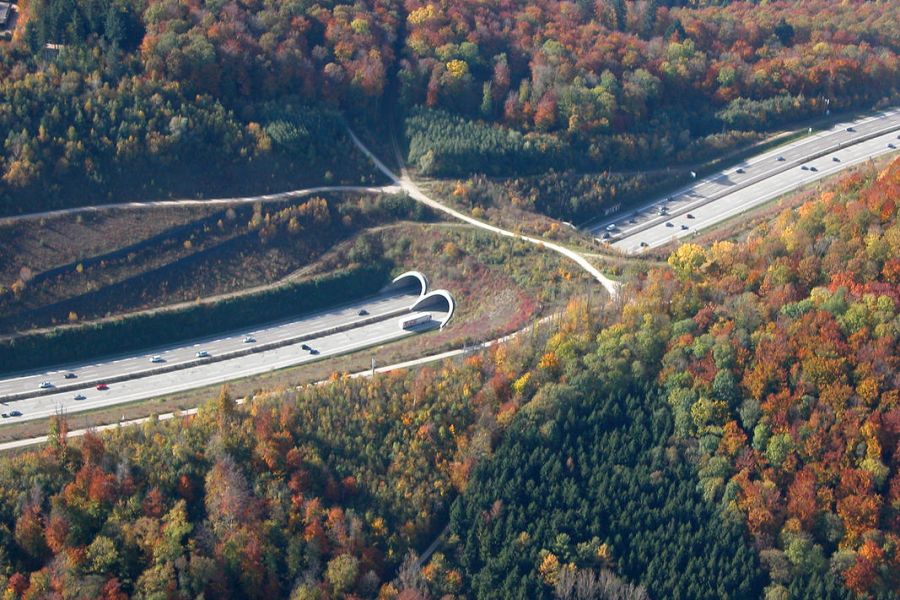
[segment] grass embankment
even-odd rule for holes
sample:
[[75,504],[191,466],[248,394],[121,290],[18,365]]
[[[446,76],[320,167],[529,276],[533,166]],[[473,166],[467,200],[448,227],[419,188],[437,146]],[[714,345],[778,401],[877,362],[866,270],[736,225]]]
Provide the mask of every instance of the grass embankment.
[[8,257],[0,275],[0,333],[23,332],[69,322],[84,322],[221,296],[274,285],[314,262],[336,244],[364,229],[401,219],[426,219],[429,213],[420,205],[406,198],[369,194],[332,193],[266,205],[223,207],[217,209],[166,207],[128,211],[114,210],[77,217],[69,215],[38,222],[9,225],[0,230],[0,254]]

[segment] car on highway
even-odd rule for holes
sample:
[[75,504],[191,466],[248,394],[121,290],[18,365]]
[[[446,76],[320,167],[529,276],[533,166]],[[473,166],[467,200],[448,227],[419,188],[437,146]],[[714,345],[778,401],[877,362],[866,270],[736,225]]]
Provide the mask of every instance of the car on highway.
[[657,215],[663,216],[663,215],[667,214],[668,210],[666,207],[660,206],[657,210]]
[[666,222],[666,227],[674,227],[674,224],[670,222]]
[[808,169],[811,171],[816,172],[818,171],[817,167],[813,166],[812,166]]
[[801,167],[801,171],[802,170],[808,171],[809,169],[810,168],[806,165],[802,165]]
[[365,309],[360,309],[357,314],[359,315],[357,316],[365,316],[369,315],[369,312]]
[[72,372],[69,372],[64,375],[65,380],[66,379],[73,379],[77,378],[77,375],[76,374]]
[[649,244],[645,241],[642,241],[640,244],[641,247],[648,247]]
[[309,354],[313,355],[317,355],[319,354],[319,350],[313,348],[309,348],[308,350]]
[[256,341],[257,340],[253,337],[248,335],[249,336],[244,336],[243,341],[243,343],[255,343]]
[[17,417],[22,416],[22,413],[21,412],[17,410],[14,410],[9,413],[10,418],[11,417]]
[[834,162],[840,162],[840,158],[839,158],[835,156],[835,157],[832,158],[833,163]]
[[304,350],[310,350],[310,346],[308,344],[304,343],[302,344],[301,345],[301,349]]
[[109,387],[108,385],[104,383],[101,383],[96,386],[96,389],[100,391],[104,391],[109,389]]
[[611,238],[611,234],[608,232],[604,232],[602,235],[602,239],[606,240]]
[[778,156],[777,159],[778,162],[782,162],[786,160],[785,159],[783,156]]
[[686,218],[690,219],[694,219],[695,218],[693,214],[692,213],[688,213],[686,216]]
[[736,171],[736,173],[741,174],[745,173],[745,170],[742,168],[737,168]]
[[682,230],[688,230],[689,228],[687,224],[682,224],[681,227]]
[[855,128],[851,126],[852,127],[847,127],[846,130],[848,132],[855,132]]
[[204,350],[199,350],[201,351],[197,351],[195,355],[197,358],[201,358],[208,357],[210,356],[209,352]]
[[164,360],[160,355],[155,355],[151,357],[150,362],[153,363],[161,363],[165,362],[165,358]]
[[2,413],[2,415],[0,415],[0,417],[5,418],[3,419],[9,418],[9,414],[7,413]]
[[615,231],[616,227],[616,225],[614,224],[610,224],[606,226],[606,231],[609,232]]
[[87,399],[85,398],[87,397],[83,394],[79,393],[74,396],[74,400],[79,401]]
[[888,143],[887,146],[890,149],[896,149],[896,145],[892,143]]
[[40,384],[39,388],[42,389],[49,389],[54,387],[52,383],[48,381],[42,381]]

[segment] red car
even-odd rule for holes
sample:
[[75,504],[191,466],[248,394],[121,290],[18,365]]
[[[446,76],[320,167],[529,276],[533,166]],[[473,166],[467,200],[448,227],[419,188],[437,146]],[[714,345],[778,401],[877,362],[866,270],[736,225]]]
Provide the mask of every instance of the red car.
[[101,391],[110,389],[108,385],[104,383],[100,383],[100,384],[96,386],[96,389]]

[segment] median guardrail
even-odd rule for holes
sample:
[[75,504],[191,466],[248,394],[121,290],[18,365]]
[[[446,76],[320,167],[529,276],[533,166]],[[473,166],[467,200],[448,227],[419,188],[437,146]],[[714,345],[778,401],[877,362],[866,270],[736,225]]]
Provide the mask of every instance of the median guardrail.
[[214,363],[295,344],[329,335],[346,331],[406,314],[411,311],[412,303],[409,307],[396,309],[350,322],[272,342],[255,344],[249,347],[169,365],[154,367],[131,373],[98,379],[81,380],[76,383],[62,385],[51,388],[18,393],[0,397],[1,402],[10,402],[65,392],[73,392],[97,386],[102,383],[111,384],[185,369],[200,365]]

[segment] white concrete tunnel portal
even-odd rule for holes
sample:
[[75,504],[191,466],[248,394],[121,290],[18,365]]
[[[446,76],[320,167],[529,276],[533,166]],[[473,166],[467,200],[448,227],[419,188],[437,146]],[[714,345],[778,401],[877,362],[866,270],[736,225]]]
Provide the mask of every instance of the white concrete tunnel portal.
[[418,290],[418,294],[420,298],[425,297],[428,287],[428,281],[426,276],[422,273],[418,271],[407,271],[394,278],[391,283],[384,287],[383,292],[387,292],[410,288],[414,288]]
[[420,297],[410,309],[414,312],[421,309],[434,307],[442,310],[446,310],[447,314],[440,322],[440,328],[443,328],[451,318],[455,309],[455,303],[449,291],[443,289],[439,289],[427,293]]

